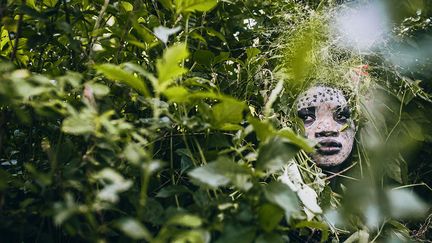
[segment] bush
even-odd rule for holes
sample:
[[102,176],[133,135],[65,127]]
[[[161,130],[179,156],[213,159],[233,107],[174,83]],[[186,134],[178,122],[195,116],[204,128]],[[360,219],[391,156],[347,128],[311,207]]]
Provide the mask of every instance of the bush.
[[[313,151],[313,144],[298,134],[290,107],[297,91],[291,71],[308,81],[301,58],[304,53],[322,49],[320,45],[301,48],[295,44],[311,17],[326,19],[333,4],[316,1],[252,1],[180,0],[138,1],[29,0],[21,2],[9,1],[0,5],[1,28],[0,99],[1,110],[0,119],[0,233],[7,242],[41,241],[46,242],[68,241],[223,242],[279,242],[328,241],[397,238],[401,240],[428,238],[429,223],[420,225],[405,216],[425,215],[429,207],[423,201],[430,201],[430,191],[419,190],[422,200],[408,189],[415,185],[427,185],[431,136],[429,131],[430,87],[413,79],[429,80],[429,76],[416,67],[407,74],[388,64],[380,55],[357,58],[376,67],[371,72],[373,87],[383,87],[383,99],[389,110],[386,121],[380,112],[359,109],[358,121],[365,128],[359,135],[360,143],[350,168],[358,168],[355,182],[334,180],[311,162],[306,153]],[[410,11],[398,24],[409,29],[400,40],[401,45],[429,31],[426,20],[431,10],[425,4],[418,21],[409,21]],[[285,172],[289,161],[296,161],[301,175],[303,195],[277,179]],[[329,44],[325,34],[316,36],[323,45]],[[381,131],[384,139],[380,147],[374,141]],[[318,33],[319,25],[306,31]]]

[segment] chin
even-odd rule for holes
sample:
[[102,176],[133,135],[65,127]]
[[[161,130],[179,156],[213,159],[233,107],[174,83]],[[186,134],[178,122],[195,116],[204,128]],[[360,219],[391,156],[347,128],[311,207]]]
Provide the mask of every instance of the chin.
[[347,159],[345,158],[341,158],[340,156],[336,155],[324,155],[316,154],[312,156],[316,164],[320,167],[332,167],[340,165]]

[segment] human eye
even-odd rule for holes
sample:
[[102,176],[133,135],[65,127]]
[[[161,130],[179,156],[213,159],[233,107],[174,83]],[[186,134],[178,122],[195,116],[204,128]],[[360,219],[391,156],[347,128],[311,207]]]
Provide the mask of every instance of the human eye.
[[298,111],[298,117],[302,119],[305,125],[309,125],[313,123],[315,120],[316,119],[315,114],[315,107],[306,107],[308,108],[303,108],[299,110]]
[[345,108],[340,108],[336,109],[335,113],[334,114],[334,120],[338,122],[339,123],[343,124],[347,123],[347,122],[351,115],[350,110],[348,107],[343,107]]

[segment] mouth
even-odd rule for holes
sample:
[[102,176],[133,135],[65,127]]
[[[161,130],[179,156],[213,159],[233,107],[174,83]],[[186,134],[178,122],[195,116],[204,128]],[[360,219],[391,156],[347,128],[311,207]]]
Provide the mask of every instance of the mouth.
[[334,140],[323,140],[318,143],[318,145],[317,152],[322,155],[332,155],[337,154],[341,151],[342,147],[342,144]]

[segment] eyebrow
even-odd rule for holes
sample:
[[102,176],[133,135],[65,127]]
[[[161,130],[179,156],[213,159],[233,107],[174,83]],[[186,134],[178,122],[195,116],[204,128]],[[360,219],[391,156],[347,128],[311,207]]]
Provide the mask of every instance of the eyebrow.
[[337,106],[335,109],[335,111],[346,114],[351,114],[351,110],[349,106],[347,105],[342,107],[341,106]]
[[309,115],[313,114],[314,116],[316,108],[315,106],[310,106],[312,107],[307,107],[299,109],[298,112],[298,116],[302,116]]

